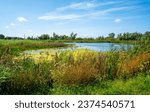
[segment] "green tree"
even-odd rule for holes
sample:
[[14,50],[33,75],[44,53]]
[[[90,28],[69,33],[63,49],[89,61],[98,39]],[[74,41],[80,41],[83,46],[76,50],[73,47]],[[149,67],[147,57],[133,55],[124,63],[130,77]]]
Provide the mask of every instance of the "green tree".
[[97,40],[104,40],[104,36],[100,36],[95,39]]
[[112,33],[108,34],[108,37],[113,38],[115,37],[115,33]]
[[144,33],[142,37],[142,40],[145,41],[150,42],[150,31],[148,31]]
[[137,32],[133,32],[135,33],[131,33],[131,39],[129,40],[141,40],[142,34]]
[[50,36],[47,34],[43,34],[39,37],[37,37],[41,40],[46,40],[50,39]]
[[59,34],[58,36],[54,31],[53,33],[53,37],[50,39],[55,40],[59,40],[60,38]]
[[131,36],[129,32],[125,33],[123,33],[123,40],[130,40]]
[[0,39],[4,39],[6,37],[2,34],[0,34]]
[[117,37],[119,40],[123,40],[123,36],[122,33],[119,33],[117,36]]
[[73,31],[70,35],[70,38],[73,40],[75,40],[77,36],[77,33],[73,33]]

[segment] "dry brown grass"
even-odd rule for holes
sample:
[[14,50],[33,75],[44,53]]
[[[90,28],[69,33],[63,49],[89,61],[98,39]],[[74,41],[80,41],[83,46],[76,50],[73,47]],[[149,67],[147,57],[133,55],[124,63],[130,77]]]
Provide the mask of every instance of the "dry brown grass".
[[[60,83],[61,82],[63,84],[85,84],[91,82],[96,78],[96,74],[98,73],[97,69],[92,66],[92,65],[85,62],[84,62],[82,63],[81,63],[73,65],[69,65],[61,68],[62,70],[60,71],[62,72],[57,71],[57,74],[55,71],[55,75],[56,73],[57,75],[55,78],[56,79],[57,76],[57,80],[56,82]],[[58,72],[59,72],[59,76],[58,73]],[[63,69],[63,73],[62,71]]]
[[133,75],[141,71],[150,69],[150,53],[141,53],[143,54],[138,54],[134,56],[130,59],[126,60],[122,62],[121,67],[119,74],[122,75]]
[[[103,57],[103,55],[98,54],[98,53],[86,50],[76,50],[78,51],[69,52],[65,53],[67,54],[66,61],[69,63],[63,62],[58,64],[56,68],[55,66],[55,70],[53,70],[53,76],[54,82],[62,84],[70,84],[68,85],[75,84],[86,84],[93,81],[98,77],[100,72],[102,72],[104,75],[104,70],[105,70],[102,61],[103,61],[105,57]],[[64,60],[65,57],[63,55],[63,58],[61,57],[60,56],[61,60]],[[67,57],[69,57],[68,59]]]
[[126,78],[131,77],[140,72],[149,70],[150,68],[150,53],[143,53],[135,55],[132,57],[128,56],[128,54],[124,52],[104,53],[97,53],[89,51],[83,50],[76,50],[78,51],[68,52],[67,53],[67,57],[70,57],[64,62],[63,63],[64,54],[60,61],[58,62],[62,62],[57,65],[57,66],[53,71],[53,76],[54,82],[62,84],[69,84],[67,85],[76,84],[83,84],[90,83],[98,79],[99,80],[103,80],[121,78]]

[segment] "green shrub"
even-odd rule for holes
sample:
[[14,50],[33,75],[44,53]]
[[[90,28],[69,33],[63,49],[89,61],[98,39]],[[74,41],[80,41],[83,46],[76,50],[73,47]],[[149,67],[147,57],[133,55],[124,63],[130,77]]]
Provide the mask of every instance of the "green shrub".
[[14,65],[12,68],[14,69],[12,73],[10,78],[5,83],[5,85],[2,90],[4,94],[31,94],[36,93],[37,90],[40,94],[44,94],[48,89],[52,87],[51,70],[51,68],[50,63],[43,63],[45,62],[38,64],[34,64],[34,62],[32,60],[28,59],[24,59],[23,61],[19,63]]

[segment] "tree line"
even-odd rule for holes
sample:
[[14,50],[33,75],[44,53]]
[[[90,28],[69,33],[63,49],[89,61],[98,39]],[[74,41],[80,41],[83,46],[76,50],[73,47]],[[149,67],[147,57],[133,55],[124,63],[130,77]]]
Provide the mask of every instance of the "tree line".
[[0,34],[0,39],[22,39],[37,40],[111,40],[109,41],[114,40],[134,40],[138,41],[143,40],[150,40],[150,31],[146,31],[148,32],[142,33],[144,34],[136,32],[132,33],[127,32],[125,33],[119,33],[117,36],[115,33],[111,33],[104,37],[105,36],[100,36],[96,38],[87,38],[77,37],[77,33],[73,33],[73,31],[69,36],[65,35],[59,35],[55,33],[54,32],[52,36],[51,36],[47,34],[43,34],[39,36],[36,37],[30,36],[26,38],[18,37],[9,37],[2,34]]

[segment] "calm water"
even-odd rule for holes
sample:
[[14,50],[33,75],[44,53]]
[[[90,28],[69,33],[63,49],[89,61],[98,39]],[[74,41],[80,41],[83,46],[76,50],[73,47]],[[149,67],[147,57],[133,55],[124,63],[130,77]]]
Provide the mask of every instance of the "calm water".
[[72,44],[78,47],[74,48],[76,49],[80,49],[81,48],[88,49],[96,51],[100,51],[104,52],[109,51],[113,49],[114,49],[118,50],[122,48],[127,49],[131,47],[133,47],[133,45],[129,44],[122,44],[108,43],[66,43],[68,44]]
[[72,44],[76,47],[64,48],[58,48],[50,49],[46,49],[32,50],[26,51],[23,53],[30,54],[34,54],[47,53],[51,53],[55,54],[56,52],[59,53],[65,50],[69,50],[82,49],[82,48],[84,49],[88,49],[96,51],[106,52],[111,50],[114,49],[118,50],[122,48],[127,49],[133,46],[134,45],[128,44],[122,44],[106,43],[65,43],[68,44]]

